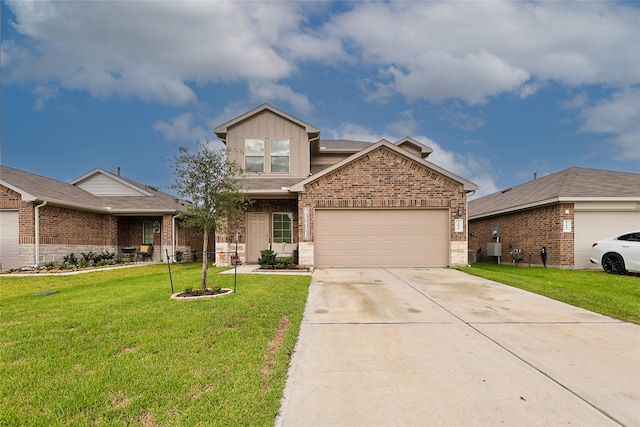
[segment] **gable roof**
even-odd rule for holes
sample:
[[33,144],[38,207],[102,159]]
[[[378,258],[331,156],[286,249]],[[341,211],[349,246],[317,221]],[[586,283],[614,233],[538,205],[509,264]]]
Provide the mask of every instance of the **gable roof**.
[[482,197],[469,201],[469,218],[474,219],[557,202],[584,201],[618,201],[635,200],[640,201],[640,174],[573,167]]
[[304,128],[307,133],[315,137],[319,135],[320,131],[315,127],[293,116],[266,103],[257,107],[252,110],[237,117],[215,128],[214,133],[224,142],[229,128],[253,116],[266,110],[287,119],[292,122]]
[[9,167],[0,164],[0,183],[10,189],[22,195],[22,201],[31,202],[37,202],[47,201],[53,204],[63,204],[67,206],[74,207],[85,206],[93,208],[98,204],[95,196],[79,188],[67,183]]
[[319,173],[297,183],[289,188],[293,192],[304,192],[304,186],[320,178],[325,175],[337,170],[379,148],[385,147],[401,156],[408,158],[457,182],[463,185],[463,189],[468,192],[475,191],[479,188],[477,185],[456,175],[417,156],[406,150],[395,145],[384,139],[368,147],[325,169]]
[[94,194],[76,185],[48,178],[20,170],[0,165],[0,183],[8,188],[21,194],[22,200],[28,202],[47,202],[48,204],[75,209],[95,212],[117,214],[131,214],[172,213],[184,211],[188,203],[173,196],[128,179],[97,169],[71,182],[83,181],[84,177],[101,175],[109,179],[113,179],[140,192],[141,196],[120,195],[110,196],[103,196]]

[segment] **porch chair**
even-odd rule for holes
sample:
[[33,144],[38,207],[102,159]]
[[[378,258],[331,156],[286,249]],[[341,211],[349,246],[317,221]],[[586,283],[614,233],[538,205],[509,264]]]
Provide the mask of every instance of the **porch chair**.
[[142,259],[143,262],[148,256],[151,260],[153,251],[153,246],[151,245],[140,245],[138,253],[138,257]]

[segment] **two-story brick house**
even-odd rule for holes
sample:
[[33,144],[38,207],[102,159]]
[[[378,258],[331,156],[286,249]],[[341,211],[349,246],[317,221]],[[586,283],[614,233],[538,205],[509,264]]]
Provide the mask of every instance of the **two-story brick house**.
[[[467,195],[477,189],[476,185],[426,160],[433,150],[408,137],[394,143],[384,140],[375,142],[320,140],[320,130],[268,104],[265,104],[215,128],[214,132],[227,147],[231,159],[248,171],[242,182],[248,197],[253,200],[245,215],[245,223],[239,231],[238,251],[242,261],[256,263],[261,251],[282,243],[296,244],[300,265],[320,267],[438,267],[467,264]],[[222,265],[229,261],[228,253],[235,251],[235,237],[233,231],[217,236],[217,264]]]

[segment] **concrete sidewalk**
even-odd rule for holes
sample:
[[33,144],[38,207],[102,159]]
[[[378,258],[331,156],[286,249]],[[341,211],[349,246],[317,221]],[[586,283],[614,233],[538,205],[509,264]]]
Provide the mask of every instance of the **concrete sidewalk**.
[[552,425],[596,426],[611,425],[640,426],[640,326],[622,322],[524,291],[448,269],[339,269],[314,271],[298,344],[291,365],[277,426],[529,426]]

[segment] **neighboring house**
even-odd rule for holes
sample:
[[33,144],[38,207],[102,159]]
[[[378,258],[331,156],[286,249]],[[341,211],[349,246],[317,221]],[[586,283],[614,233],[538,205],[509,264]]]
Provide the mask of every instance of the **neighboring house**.
[[[242,182],[247,195],[253,202],[247,209],[244,226],[240,229],[239,254],[243,262],[256,263],[263,249],[282,247],[282,243],[293,243],[297,249],[299,265],[321,267],[390,267],[394,266],[437,267],[466,264],[468,253],[466,222],[467,195],[477,189],[476,185],[425,160],[432,150],[409,137],[393,143],[381,139],[378,143],[338,140],[320,140],[320,130],[268,104],[264,104],[216,128],[215,133],[230,150],[230,158],[249,172]],[[227,234],[217,234],[217,263],[224,264],[235,249],[234,229]]]
[[500,227],[501,263],[513,262],[513,250],[523,250],[523,263],[542,264],[540,253],[543,246],[547,248],[547,265],[575,269],[598,268],[589,262],[589,251],[594,241],[617,234],[640,229],[640,174],[628,173],[574,167],[473,200],[469,202],[469,248],[481,251],[481,260],[496,260],[496,257],[487,257],[488,244],[498,242],[492,235],[493,227]]
[[151,187],[140,184],[116,174],[97,169],[69,183],[62,182],[5,166],[0,166],[0,262],[3,269],[32,266],[54,261],[62,261],[65,255],[107,251],[115,253],[120,257],[135,255],[141,245],[154,245],[150,260],[157,261],[165,260],[167,251],[171,257],[179,250],[189,257],[192,249],[202,252],[202,234],[195,230],[182,227],[180,221],[174,217],[185,210],[186,202]]

